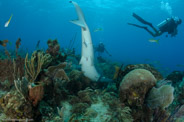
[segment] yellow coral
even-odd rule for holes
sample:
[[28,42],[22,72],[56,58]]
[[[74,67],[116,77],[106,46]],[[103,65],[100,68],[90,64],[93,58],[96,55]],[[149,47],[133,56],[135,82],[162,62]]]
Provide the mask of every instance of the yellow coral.
[[[31,82],[34,82],[39,74],[41,70],[43,64],[46,58],[44,57],[42,53],[38,52],[38,53],[36,56],[35,53],[33,53],[30,60],[28,58],[28,54],[26,55],[25,62],[25,67],[27,79]],[[37,59],[37,62],[34,60]]]

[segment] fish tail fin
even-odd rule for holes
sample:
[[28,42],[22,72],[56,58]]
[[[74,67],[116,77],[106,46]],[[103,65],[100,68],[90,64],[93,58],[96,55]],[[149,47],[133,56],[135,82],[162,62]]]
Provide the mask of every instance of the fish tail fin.
[[69,21],[85,29],[86,28],[85,23],[85,19],[83,13],[81,9],[77,3],[72,1],[68,1],[71,3],[75,6],[78,17],[78,19],[76,20]]
[[12,18],[13,14],[12,13],[8,21],[10,22]]
[[159,43],[159,39],[155,42],[158,43]]

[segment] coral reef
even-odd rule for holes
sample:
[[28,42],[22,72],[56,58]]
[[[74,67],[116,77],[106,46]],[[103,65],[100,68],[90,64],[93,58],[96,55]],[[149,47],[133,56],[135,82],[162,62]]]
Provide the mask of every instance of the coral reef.
[[[118,69],[120,70],[119,73],[119,78],[121,83],[121,78],[122,80],[124,76],[131,71],[135,69],[145,69],[149,71],[153,74],[157,81],[158,80],[162,80],[163,78],[163,77],[160,72],[158,72],[155,68],[148,64],[134,64],[136,65],[131,64],[129,65],[127,65],[127,66],[122,69],[124,70]],[[119,83],[118,84],[119,86]]]
[[173,101],[174,97],[174,88],[172,86],[168,85],[164,85],[159,88],[157,88],[153,87],[149,93],[147,99],[148,104],[151,108],[155,109],[153,108],[159,108],[159,107],[163,109],[167,108]]
[[21,39],[19,38],[16,42],[16,51],[8,51],[5,44],[4,50],[0,54],[0,121],[4,121],[8,118],[15,119],[18,121],[29,119],[32,121],[41,122],[102,122],[163,122],[184,121],[184,76],[183,72],[177,71],[173,72],[165,78],[153,67],[147,64],[133,64],[125,66],[122,64],[121,66],[117,63],[112,62],[105,59],[97,59],[100,61],[97,64],[103,75],[114,80],[113,82],[94,82],[84,76],[84,72],[81,72],[81,66],[79,65],[80,55],[76,55],[74,49],[69,51],[64,48],[60,51],[60,46],[57,40],[48,40],[48,49],[45,51],[36,49],[30,56],[24,54],[28,53],[20,50],[18,55]]
[[24,75],[24,59],[20,57],[17,58],[13,61],[7,59],[3,60],[0,60],[0,88],[8,90],[10,90],[10,89],[13,84],[13,82],[16,76],[23,77]]
[[63,54],[59,52],[60,50],[60,46],[57,40],[58,39],[53,40],[49,39],[47,42],[48,48],[46,51],[46,53],[50,54],[52,57],[53,62],[51,62],[51,65],[56,65],[60,63],[65,61],[67,57],[67,55],[65,54]]
[[71,99],[69,103],[72,105],[71,111],[71,115],[69,120],[70,122],[75,121],[105,121],[109,122],[116,121],[120,121],[124,122],[129,121],[129,122],[133,121],[133,119],[131,115],[131,109],[129,108],[130,107],[122,106],[118,98],[118,95],[113,93],[107,93],[103,91],[97,90],[93,90],[89,88],[86,89],[78,92],[78,97],[74,96]]
[[184,74],[183,72],[175,71],[172,72],[172,73],[168,75],[166,79],[172,81],[172,85],[174,85],[178,83],[176,82],[181,82],[183,80]]
[[13,81],[14,80],[13,73],[13,65],[12,61],[11,61],[7,59],[3,60],[0,60],[0,67],[1,65],[0,70],[0,81],[2,82],[6,80]]
[[19,93],[15,91],[10,91],[12,92],[8,92],[5,96],[0,99],[0,105],[2,108],[4,113],[8,116],[12,118],[23,119],[28,118],[30,119],[37,118],[38,115],[39,117],[39,111],[34,110],[34,109],[31,104],[27,101],[24,100],[26,99],[23,99]]
[[119,95],[121,102],[128,106],[130,106],[132,110],[132,114],[134,119],[134,121],[150,121],[152,112],[145,104],[145,100],[147,92],[156,84],[156,80],[154,76],[150,71],[143,69],[134,69],[124,76],[119,88]]
[[126,102],[128,105],[133,106],[142,106],[144,102],[145,96],[146,94],[149,90],[151,88],[156,84],[156,80],[155,78],[150,71],[143,69],[135,69],[128,73],[123,79],[120,85],[119,92],[120,99],[122,102]]
[[17,58],[18,56],[18,49],[20,48],[21,42],[20,44],[21,40],[22,39],[18,38],[15,44],[16,44],[16,52],[15,50],[16,54]]
[[69,93],[76,94],[78,91],[83,90],[87,87],[90,87],[91,83],[91,80],[84,76],[84,75],[81,71],[75,70],[73,70],[69,73],[70,81],[67,85],[66,88],[67,89],[71,92]]
[[35,106],[39,103],[38,102],[42,100],[44,93],[44,89],[43,85],[40,85],[32,87],[30,85],[29,90],[29,98],[33,105],[34,106]]
[[37,77],[41,71],[42,65],[44,64],[45,60],[44,55],[43,57],[42,53],[40,53],[36,54],[35,51],[32,55],[30,61],[28,58],[28,53],[26,56],[25,60],[25,64],[26,76],[29,82],[30,81],[31,83],[35,82],[35,81]]
[[115,72],[115,66],[119,65],[117,63],[113,63],[109,61],[105,61],[105,63],[103,62],[104,63],[99,62],[101,63],[97,63],[97,67],[101,70],[101,73],[99,74],[104,74],[102,75],[111,79],[113,79]]
[[57,56],[59,54],[60,46],[57,40],[58,39],[53,40],[49,39],[47,42],[48,48],[46,51],[48,53],[52,55],[53,56]]

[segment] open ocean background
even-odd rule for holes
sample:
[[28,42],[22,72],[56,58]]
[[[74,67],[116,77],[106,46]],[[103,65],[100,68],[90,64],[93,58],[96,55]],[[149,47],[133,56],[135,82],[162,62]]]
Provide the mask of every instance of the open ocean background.
[[[184,0],[75,0],[83,10],[87,23],[91,31],[92,39],[95,46],[100,42],[104,43],[107,50],[112,54],[112,58],[105,54],[103,56],[113,61],[126,64],[149,63],[153,64],[162,73],[169,73],[174,70],[184,70],[184,24],[178,25],[178,35],[175,37],[165,37],[166,34],[153,39],[159,39],[159,43],[152,43],[147,40],[154,38],[144,30],[131,26],[127,25],[127,22],[143,25],[138,21],[132,17],[132,13],[135,12],[146,20],[150,22],[155,26],[168,17],[173,16],[177,16],[184,21]],[[62,48],[68,47],[69,42],[77,32],[77,38],[74,46],[79,54],[81,49],[81,28],[69,22],[71,20],[77,19],[75,8],[68,0],[0,0],[0,40],[8,39],[13,44],[8,46],[8,49],[15,49],[14,43],[19,37],[22,39],[21,46],[22,49],[30,51],[34,51],[38,40],[41,40],[40,47],[42,49],[47,49],[47,40],[57,38]],[[4,28],[4,24],[9,18],[13,14],[12,19],[8,28]],[[104,31],[93,32],[97,28],[102,28]],[[1,46],[0,49],[4,49]]]

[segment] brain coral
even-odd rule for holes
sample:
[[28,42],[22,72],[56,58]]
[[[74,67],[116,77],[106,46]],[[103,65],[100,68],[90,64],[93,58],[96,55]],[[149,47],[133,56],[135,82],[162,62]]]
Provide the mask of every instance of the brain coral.
[[127,104],[131,106],[137,105],[135,106],[140,106],[144,103],[144,99],[146,94],[150,88],[151,88],[155,85],[156,81],[155,77],[154,76],[150,71],[143,69],[136,69],[131,71],[126,75],[125,76],[120,84],[119,93],[120,98],[121,102],[127,103]]

